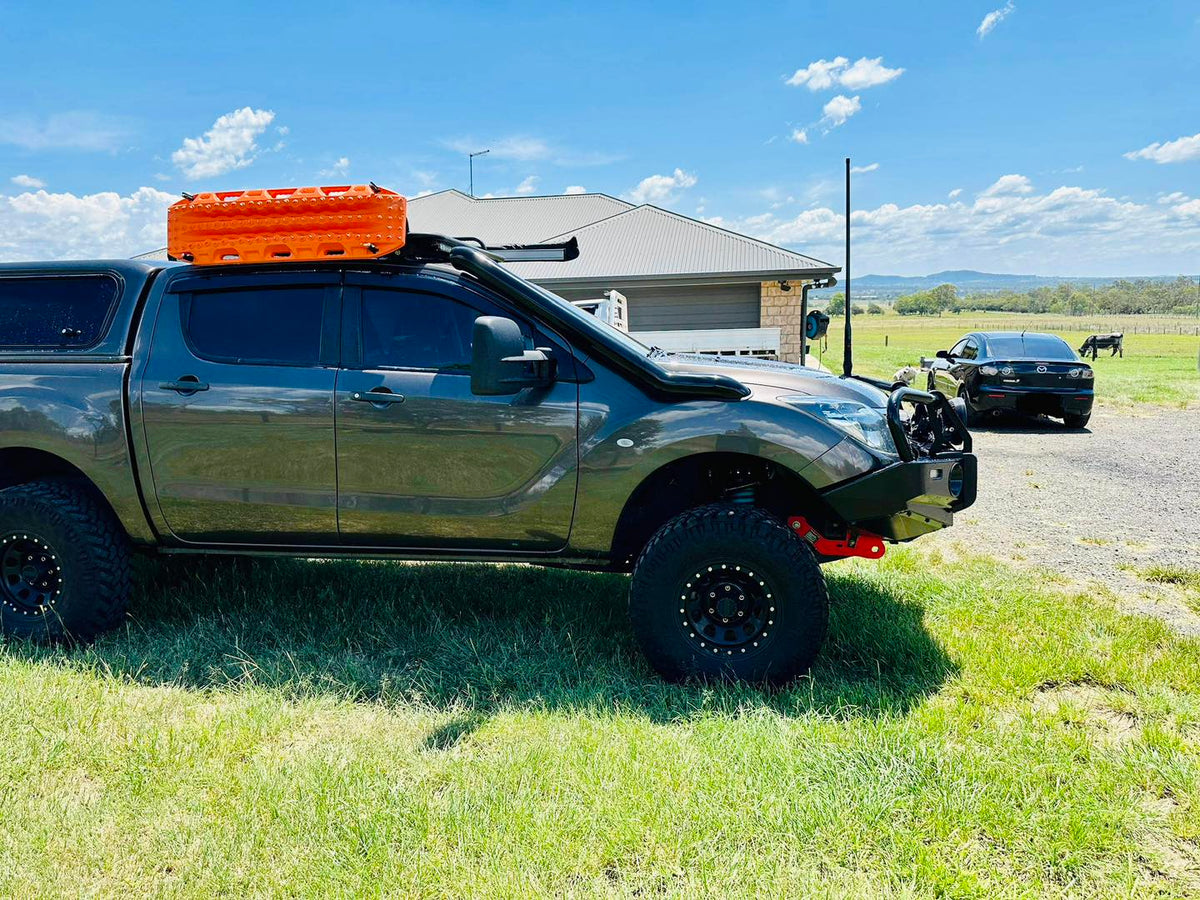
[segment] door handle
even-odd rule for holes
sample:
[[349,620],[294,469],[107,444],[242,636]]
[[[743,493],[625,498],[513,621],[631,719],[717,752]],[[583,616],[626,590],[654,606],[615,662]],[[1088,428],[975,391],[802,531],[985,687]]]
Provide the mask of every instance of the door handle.
[[351,394],[351,399],[355,401],[366,402],[377,405],[399,404],[405,402],[405,396],[401,394],[397,394],[385,389],[374,389],[367,392],[362,392],[356,391]]
[[175,391],[181,394],[190,394],[201,391],[207,391],[210,384],[201,382],[194,376],[186,375],[174,381],[161,382],[158,386],[160,390],[166,390]]

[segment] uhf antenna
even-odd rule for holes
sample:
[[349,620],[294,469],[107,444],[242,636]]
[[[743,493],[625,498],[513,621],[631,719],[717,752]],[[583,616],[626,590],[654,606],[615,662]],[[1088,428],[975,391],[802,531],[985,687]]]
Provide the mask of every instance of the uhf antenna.
[[845,264],[844,273],[845,277],[844,296],[845,300],[844,321],[844,350],[843,373],[844,377],[851,377],[853,368],[852,349],[851,281],[850,274],[851,256],[850,233],[851,195],[851,161],[848,156],[845,160]]

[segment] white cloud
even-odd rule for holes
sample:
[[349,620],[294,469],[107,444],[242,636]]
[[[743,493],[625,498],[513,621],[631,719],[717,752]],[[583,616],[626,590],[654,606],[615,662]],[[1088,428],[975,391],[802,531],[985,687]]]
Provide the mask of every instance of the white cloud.
[[539,179],[537,175],[529,175],[516,187],[515,192],[518,195],[526,195],[533,194],[536,189],[536,185]]
[[570,185],[565,188],[564,194],[568,195],[583,194],[587,193],[587,189],[583,186],[579,185]]
[[837,75],[845,68],[849,61],[846,57],[839,56],[830,62],[823,59],[811,63],[805,68],[796,70],[786,83],[793,86],[806,86],[814,92],[832,87],[836,82]]
[[254,161],[257,148],[256,140],[274,120],[274,111],[253,109],[248,106],[219,117],[203,137],[184,139],[181,147],[172,154],[172,161],[189,178],[209,178],[248,166]]
[[794,86],[806,86],[813,92],[837,86],[856,91],[887,83],[899,77],[906,70],[902,68],[889,68],[883,65],[883,57],[870,58],[862,57],[851,65],[846,57],[840,56],[831,61],[821,59],[795,72],[785,83]]
[[880,167],[878,162],[862,166],[851,166],[851,173],[867,173],[876,171]]
[[546,142],[538,138],[522,136],[510,136],[488,140],[477,140],[473,138],[462,138],[444,141],[443,145],[449,149],[464,155],[486,150],[491,158],[521,161],[531,161],[545,159],[551,155],[551,149]]
[[117,151],[126,137],[127,129],[121,121],[113,117],[90,112],[75,111],[53,114],[44,118],[18,117],[0,117],[0,144],[13,145],[29,150],[65,149],[91,151]]
[[842,73],[838,80],[841,86],[856,91],[884,84],[897,78],[904,73],[905,68],[889,68],[883,65],[882,57],[870,59],[864,57],[859,59]]
[[44,181],[35,177],[25,174],[18,174],[10,179],[11,182],[19,187],[31,189],[38,189],[46,186]]
[[980,197],[987,197],[1003,195],[1020,195],[1032,193],[1033,189],[1032,183],[1027,176],[1016,174],[1008,174],[1001,177],[981,193]]
[[1161,143],[1155,142],[1139,150],[1126,153],[1125,157],[1132,160],[1141,159],[1151,160],[1159,164],[1175,163],[1189,161],[1200,158],[1200,133],[1190,136],[1184,136],[1172,141]]
[[[1181,199],[1178,203],[1137,202],[1113,197],[1099,189],[1066,185],[1040,192],[1026,176],[1012,175],[996,180],[1001,189],[984,191],[973,201],[953,201],[903,206],[891,203],[854,211],[851,218],[857,271],[922,274],[943,269],[973,268],[982,270],[1072,275],[1137,275],[1193,271],[1200,248],[1200,200]],[[844,219],[840,210],[820,205],[791,216],[770,212],[733,220],[720,220],[721,225],[837,263],[841,259]]]
[[342,156],[337,159],[329,168],[319,171],[319,175],[323,177],[337,177],[346,175],[350,167],[350,161],[348,157]]
[[852,116],[861,110],[861,104],[860,99],[857,95],[851,98],[838,94],[824,105],[822,122],[826,124],[831,128],[835,128],[843,124]]
[[809,142],[808,134],[806,129],[793,129],[789,139],[793,142],[801,144],[808,144]]
[[631,201],[637,204],[663,202],[673,199],[677,192],[690,188],[697,183],[697,177],[677,167],[672,175],[653,175],[644,179],[627,195]]
[[124,257],[165,246],[166,208],[179,197],[148,187],[142,187],[128,195],[106,192],[84,195],[38,191],[0,197],[0,260]]
[[1016,9],[1012,0],[1008,0],[1004,6],[988,13],[980,23],[977,29],[977,34],[981,40]]
[[948,193],[948,198],[953,199],[959,196],[963,192],[963,188],[955,188]]

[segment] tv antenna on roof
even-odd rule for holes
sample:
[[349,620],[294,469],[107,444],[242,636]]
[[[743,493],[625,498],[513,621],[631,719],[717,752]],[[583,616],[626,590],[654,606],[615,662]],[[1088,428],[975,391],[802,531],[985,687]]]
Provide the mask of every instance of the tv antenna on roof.
[[469,160],[469,195],[474,199],[473,180],[473,161],[475,157],[485,155],[489,153],[491,148],[468,154]]

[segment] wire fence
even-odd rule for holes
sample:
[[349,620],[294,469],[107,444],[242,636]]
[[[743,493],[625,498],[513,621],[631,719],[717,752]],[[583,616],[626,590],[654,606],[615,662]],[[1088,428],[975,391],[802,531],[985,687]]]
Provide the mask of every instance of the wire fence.
[[[1135,315],[1090,316],[1049,318],[1042,315],[981,317],[961,314],[950,314],[940,317],[887,317],[886,322],[878,321],[869,324],[871,332],[882,329],[892,333],[926,330],[933,322],[965,331],[1032,331],[1104,333],[1119,332],[1126,334],[1162,334],[1200,336],[1200,319],[1191,317]],[[865,317],[855,318],[855,327]]]

